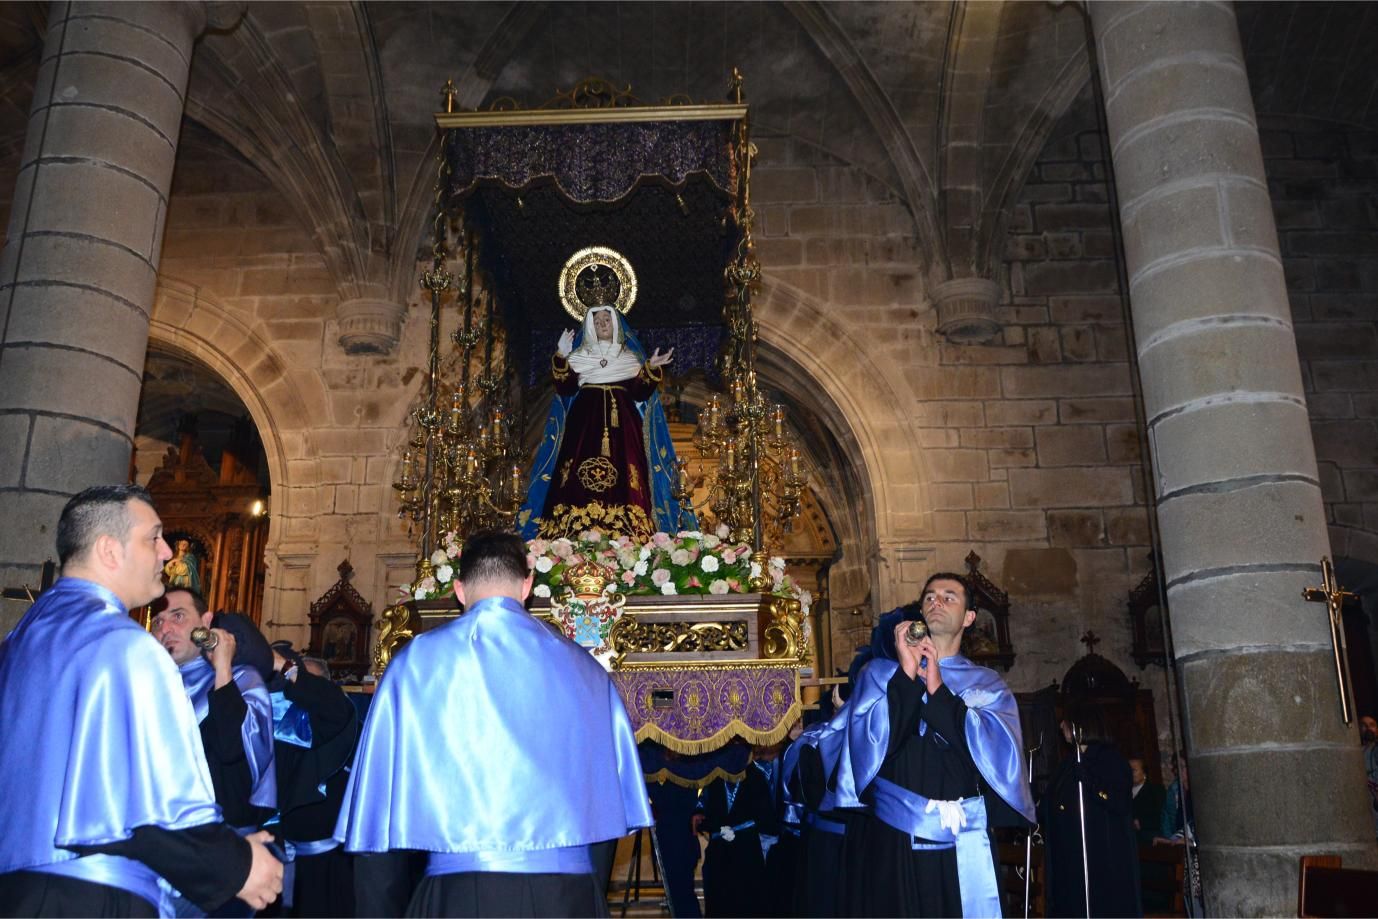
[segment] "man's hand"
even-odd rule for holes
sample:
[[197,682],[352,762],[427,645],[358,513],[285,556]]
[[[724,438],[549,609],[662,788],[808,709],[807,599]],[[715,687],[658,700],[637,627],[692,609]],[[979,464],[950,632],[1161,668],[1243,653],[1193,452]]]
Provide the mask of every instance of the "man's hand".
[[905,639],[905,634],[911,622],[903,620],[896,624],[894,631],[894,638],[899,664],[904,673],[912,680],[917,679],[920,671],[921,657],[918,652],[918,646],[910,645]]
[[223,629],[215,628],[210,631],[219,639],[216,645],[209,653],[211,663],[215,671],[214,688],[218,689],[228,684],[233,678],[232,667],[236,646],[236,642],[233,633]]
[[575,331],[571,329],[567,329],[562,334],[559,339],[557,347],[557,354],[562,357],[567,357],[572,352],[575,335]]
[[664,355],[661,355],[657,347],[647,362],[651,368],[659,368],[671,362],[674,348],[670,348]]
[[693,833],[697,834],[702,832],[702,825],[705,819],[705,815],[702,813],[694,813],[691,818],[691,828]]
[[245,837],[251,848],[252,858],[250,871],[243,887],[235,895],[256,910],[264,909],[275,900],[282,890],[283,882],[283,865],[265,845],[274,838],[269,831],[260,831]]
[[939,663],[939,655],[930,637],[925,637],[913,648],[921,660],[920,669],[924,677],[926,689],[931,698],[943,684]]

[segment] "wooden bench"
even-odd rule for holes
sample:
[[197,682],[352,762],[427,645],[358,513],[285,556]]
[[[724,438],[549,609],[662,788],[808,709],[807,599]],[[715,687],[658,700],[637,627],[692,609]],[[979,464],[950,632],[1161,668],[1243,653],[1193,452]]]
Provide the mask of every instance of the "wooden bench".
[[1378,871],[1342,868],[1341,856],[1327,855],[1301,856],[1299,878],[1298,917],[1349,917],[1372,916],[1378,909]]

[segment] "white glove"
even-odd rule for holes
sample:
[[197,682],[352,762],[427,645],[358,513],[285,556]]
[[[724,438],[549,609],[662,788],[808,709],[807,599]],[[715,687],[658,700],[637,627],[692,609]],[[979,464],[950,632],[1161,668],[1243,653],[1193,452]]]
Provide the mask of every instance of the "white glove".
[[566,330],[561,336],[558,342],[557,349],[557,354],[561,357],[566,357],[572,352],[575,334],[574,330]]
[[720,835],[723,840],[727,842],[731,842],[735,840],[735,832],[731,826],[723,826],[720,830]]
[[936,806],[939,813],[941,826],[955,835],[967,825],[967,818],[959,801],[945,801],[930,799],[925,808],[925,813],[931,813]]

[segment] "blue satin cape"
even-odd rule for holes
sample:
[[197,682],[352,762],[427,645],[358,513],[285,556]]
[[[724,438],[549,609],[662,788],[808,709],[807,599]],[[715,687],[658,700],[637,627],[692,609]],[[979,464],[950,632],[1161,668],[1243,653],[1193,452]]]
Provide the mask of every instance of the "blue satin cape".
[[170,656],[129,614],[115,594],[89,581],[65,576],[43,593],[0,647],[0,772],[10,786],[0,796],[0,873],[64,862],[64,873],[142,892],[141,873],[156,879],[151,870],[129,859],[99,855],[78,858],[63,846],[96,845],[127,839],[135,827],[148,825],[177,830],[220,821],[195,717]]
[[516,852],[581,846],[624,835],[653,823],[632,728],[619,694],[604,670],[585,650],[552,631],[512,599],[495,597],[475,603],[461,618],[416,637],[391,662],[379,684],[366,721],[334,836],[350,851],[425,850],[433,853]]
[[[654,526],[660,531],[670,533],[697,528],[697,519],[691,509],[683,508],[671,495],[678,474],[675,451],[658,389],[646,401],[636,403],[642,420],[648,472],[651,484],[651,502]],[[540,515],[544,512],[546,499],[565,430],[566,418],[574,397],[561,396],[557,391],[553,398],[550,411],[533,464],[527,497],[516,518],[518,533],[529,541],[538,535]],[[645,350],[620,312],[614,309],[624,346],[645,364],[647,357]],[[584,336],[581,324],[573,344],[574,351],[581,346]]]
[[[235,665],[232,669],[233,680],[238,687],[248,710],[240,730],[252,784],[249,802],[256,806],[276,809],[277,801],[274,761],[274,723],[272,702],[263,679],[257,670],[251,666]],[[179,668],[187,696],[191,701],[199,724],[209,713],[209,694],[214,688],[214,668],[203,655],[199,654]]]
[[[956,654],[938,661],[944,684],[966,704],[964,735],[975,766],[987,785],[1006,803],[1033,824],[1036,820],[1023,754],[1021,729],[1016,699],[997,673]],[[889,746],[890,721],[887,696],[887,685],[898,669],[898,662],[877,657],[866,665],[843,713],[846,718],[845,740],[837,758],[836,807],[860,807],[860,795],[878,775]],[[920,722],[920,734],[928,727]]]

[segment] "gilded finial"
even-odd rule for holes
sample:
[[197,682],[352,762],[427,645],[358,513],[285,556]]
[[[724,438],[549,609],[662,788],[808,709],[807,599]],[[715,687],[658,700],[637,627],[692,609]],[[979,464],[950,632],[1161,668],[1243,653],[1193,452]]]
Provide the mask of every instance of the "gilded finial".
[[730,92],[735,103],[740,104],[743,100],[743,92],[744,78],[740,69],[734,66],[732,70],[732,76],[730,86]]
[[441,90],[445,103],[445,113],[451,113],[454,111],[454,100],[458,90],[452,79],[447,79]]

